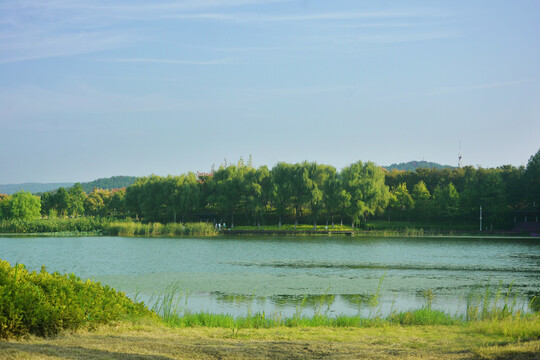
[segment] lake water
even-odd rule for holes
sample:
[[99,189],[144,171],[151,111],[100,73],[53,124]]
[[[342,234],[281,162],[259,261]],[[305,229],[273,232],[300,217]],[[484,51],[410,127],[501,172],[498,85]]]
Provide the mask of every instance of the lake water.
[[380,282],[380,312],[387,313],[393,309],[405,310],[422,306],[425,302],[423,291],[431,289],[435,296],[434,306],[454,314],[464,310],[466,296],[479,286],[484,290],[486,285],[496,288],[500,285],[505,292],[511,285],[519,294],[518,301],[526,306],[532,297],[540,294],[540,239],[434,238],[397,238],[313,237],[290,237],[270,236],[264,237],[158,238],[125,237],[0,237],[0,258],[13,264],[17,262],[25,264],[29,270],[39,270],[44,264],[49,272],[74,273],[80,277],[100,281],[126,293],[130,297],[149,302],[172,286],[183,294],[179,304],[194,312],[201,311],[245,315],[248,310],[289,316],[301,308],[304,315],[318,310],[330,314],[347,314],[366,313],[374,309],[367,299],[376,292]]

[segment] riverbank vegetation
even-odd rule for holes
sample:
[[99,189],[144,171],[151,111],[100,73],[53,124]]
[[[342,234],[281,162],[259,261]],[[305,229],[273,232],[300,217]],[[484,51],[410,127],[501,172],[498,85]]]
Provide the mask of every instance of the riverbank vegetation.
[[230,229],[238,225],[261,228],[276,225],[280,229],[283,224],[293,224],[295,230],[302,224],[318,229],[323,225],[332,229],[338,224],[366,230],[401,230],[403,221],[412,224],[404,228],[427,232],[446,231],[474,231],[479,229],[479,210],[482,205],[483,230],[507,230],[513,227],[517,211],[530,211],[534,223],[540,201],[540,150],[529,159],[526,167],[503,166],[490,169],[476,168],[469,166],[462,168],[431,169],[419,168],[414,171],[388,171],[370,162],[357,162],[337,171],[333,166],[308,162],[292,164],[280,162],[270,169],[265,166],[255,168],[250,161],[231,164],[226,163],[208,173],[187,174],[163,177],[154,175],[141,178],[126,188],[106,190],[96,188],[86,193],[80,184],[42,194],[40,198],[23,191],[10,196],[0,196],[0,219],[32,220],[39,217],[50,219],[89,216],[113,219],[131,219],[145,223],[163,223],[205,222],[224,224]]
[[213,224],[205,223],[170,223],[166,224],[156,223],[143,223],[129,219],[125,220],[117,220],[113,218],[106,218],[87,216],[86,217],[68,218],[39,219],[27,220],[18,219],[4,220],[0,220],[0,233],[8,234],[54,234],[71,236],[92,235],[135,236],[164,236],[187,235],[216,235],[217,232]]

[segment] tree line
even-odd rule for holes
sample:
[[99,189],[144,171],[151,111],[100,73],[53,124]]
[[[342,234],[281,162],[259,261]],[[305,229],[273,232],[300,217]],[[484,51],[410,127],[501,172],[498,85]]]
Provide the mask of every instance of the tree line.
[[251,163],[241,160],[235,164],[224,164],[209,173],[191,173],[165,177],[154,175],[140,178],[127,188],[108,190],[96,189],[86,193],[79,183],[69,189],[61,188],[54,192],[44,193],[39,199],[28,193],[22,192],[0,199],[0,217],[9,218],[72,216],[90,215],[97,216],[130,217],[150,222],[177,222],[196,221],[227,222],[230,228],[236,224],[251,225],[293,223],[311,223],[315,228],[320,224],[332,225],[337,221],[345,221],[353,227],[361,225],[368,219],[403,220],[429,223],[443,221],[448,223],[477,224],[479,206],[483,206],[485,223],[498,228],[509,226],[511,210],[535,207],[540,199],[540,150],[529,159],[526,167],[516,167],[509,165],[488,169],[471,167],[438,169],[419,168],[414,171],[386,170],[371,162],[357,162],[338,171],[333,166],[306,161],[294,164],[280,162],[270,169],[266,166],[254,167]]

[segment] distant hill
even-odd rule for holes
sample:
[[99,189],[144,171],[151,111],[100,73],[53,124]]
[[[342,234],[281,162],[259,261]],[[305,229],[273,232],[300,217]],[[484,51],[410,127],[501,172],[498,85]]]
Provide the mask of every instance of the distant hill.
[[0,193],[2,193],[10,195],[15,193],[21,190],[27,191],[33,193],[41,193],[57,189],[61,187],[66,187],[66,188],[70,187],[74,185],[74,183],[24,183],[20,184],[12,184],[0,185]]
[[[32,193],[42,193],[55,190],[61,187],[68,188],[72,187],[75,183],[34,183],[12,184],[0,185],[0,193],[11,195],[21,190],[28,191]],[[136,181],[137,177],[131,176],[114,176],[109,178],[101,178],[90,182],[82,183],[81,184],[85,192],[90,192],[95,188],[110,189],[127,187]]]
[[118,188],[127,187],[133,184],[137,179],[137,177],[131,176],[114,176],[109,178],[102,178],[89,182],[85,183],[81,183],[82,187],[85,192],[91,192],[94,188],[109,189],[113,189]]
[[409,161],[411,162],[397,164],[393,164],[389,166],[382,166],[389,171],[393,169],[409,171],[414,171],[418,168],[429,168],[429,169],[433,168],[435,169],[454,168],[453,166],[447,165],[442,165],[437,163],[424,161]]

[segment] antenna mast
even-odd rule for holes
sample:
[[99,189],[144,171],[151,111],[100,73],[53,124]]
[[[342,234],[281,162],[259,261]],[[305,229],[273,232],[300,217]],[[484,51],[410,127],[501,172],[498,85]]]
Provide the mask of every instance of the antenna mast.
[[459,145],[458,158],[458,168],[461,168],[462,166],[462,160],[461,145],[461,141],[459,141]]

